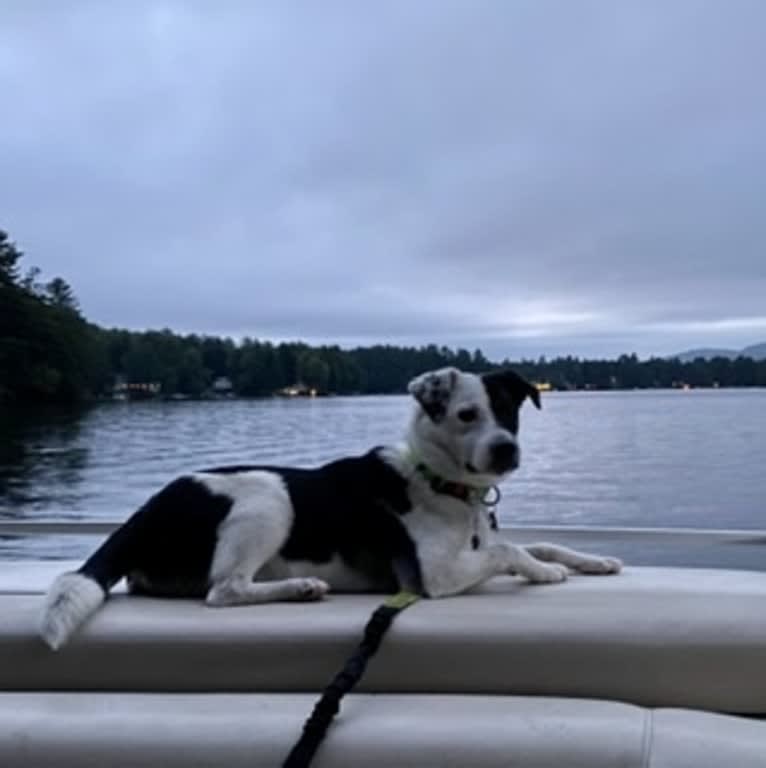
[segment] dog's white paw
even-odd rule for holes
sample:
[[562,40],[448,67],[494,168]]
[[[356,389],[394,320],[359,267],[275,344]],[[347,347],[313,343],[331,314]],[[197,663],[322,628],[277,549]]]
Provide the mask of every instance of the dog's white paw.
[[326,582],[314,577],[300,578],[296,580],[296,600],[305,601],[321,600],[330,588]]
[[595,575],[615,574],[620,572],[623,566],[622,561],[617,558],[611,557],[594,557],[588,559],[576,567],[577,571],[584,574]]
[[559,583],[564,581],[568,578],[569,571],[567,567],[559,563],[541,564],[532,573],[525,574],[530,582],[534,584]]

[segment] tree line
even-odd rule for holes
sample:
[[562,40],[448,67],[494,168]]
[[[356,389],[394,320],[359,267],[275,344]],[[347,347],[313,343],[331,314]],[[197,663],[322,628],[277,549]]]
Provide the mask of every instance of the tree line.
[[39,270],[32,268],[22,274],[20,264],[22,253],[4,231],[0,230],[0,402],[74,402],[112,395],[116,383],[156,385],[158,392],[166,396],[179,394],[196,397],[211,393],[223,381],[234,395],[246,397],[266,396],[298,384],[322,393],[353,394],[403,393],[408,380],[420,372],[449,365],[476,373],[510,365],[533,381],[547,383],[554,389],[622,389],[685,386],[699,387],[766,386],[766,360],[716,358],[682,362],[677,359],[654,358],[642,361],[634,355],[624,355],[614,360],[585,360],[575,357],[514,361],[489,361],[479,349],[472,351],[433,345],[414,347],[383,345],[343,349],[336,345],[311,346],[302,342],[274,343],[253,338],[233,339],[193,334],[180,335],[168,330],[142,332],[101,328],[84,318],[71,286],[60,276],[43,283]]

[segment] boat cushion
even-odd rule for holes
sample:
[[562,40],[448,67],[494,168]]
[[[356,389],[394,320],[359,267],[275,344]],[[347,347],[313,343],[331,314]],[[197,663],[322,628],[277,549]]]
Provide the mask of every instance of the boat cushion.
[[[604,577],[574,576],[565,584],[533,586],[513,577],[495,579],[469,596],[421,601],[400,614],[371,664],[359,690],[370,692],[409,693],[527,694],[620,700],[645,706],[697,708],[738,713],[766,713],[766,573],[683,569],[628,568],[621,575]],[[74,690],[280,692],[320,691],[354,648],[366,621],[382,597],[332,595],[320,603],[278,604],[231,608],[208,608],[201,602],[114,596],[63,649],[54,653],[35,635],[43,595],[6,589],[0,596],[0,690]]]
[[[763,768],[766,742],[766,723],[756,720],[680,710],[648,710],[619,703],[561,698],[406,695],[353,695],[348,698],[312,765],[318,768],[349,765],[358,768],[460,768],[471,767],[578,768]],[[298,694],[48,694],[0,694],[0,764],[5,768],[146,768],[188,768],[278,766],[287,755],[315,698]]]

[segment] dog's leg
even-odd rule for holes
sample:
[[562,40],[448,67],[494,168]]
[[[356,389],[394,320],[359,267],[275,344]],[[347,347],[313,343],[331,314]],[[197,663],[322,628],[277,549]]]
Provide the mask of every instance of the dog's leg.
[[568,572],[567,567],[557,562],[546,563],[537,558],[524,547],[517,546],[507,542],[503,545],[510,549],[510,563],[505,572],[521,575],[533,584],[554,583],[566,580]]
[[253,581],[267,563],[275,557],[286,540],[291,522],[291,510],[275,497],[270,504],[261,499],[256,507],[252,502],[239,505],[220,529],[210,574],[211,585],[206,598],[207,604],[213,606],[243,605],[288,600],[304,601],[321,599],[329,589],[329,584],[319,579],[310,577],[285,579],[273,581]]
[[329,585],[322,580],[312,577],[292,578],[276,581],[268,581],[254,582],[249,568],[245,567],[241,573],[236,573],[227,579],[212,586],[205,601],[208,605],[217,607],[254,604],[281,601],[308,601],[321,599],[329,589]]
[[557,563],[543,563],[536,559],[522,548],[505,541],[491,546],[484,550],[464,551],[446,565],[444,560],[430,567],[426,564],[425,571],[426,587],[430,597],[440,597],[458,594],[485,581],[493,576],[511,573],[518,573],[533,583],[554,583],[564,581],[567,576],[567,568]]
[[525,550],[535,558],[543,561],[562,564],[578,572],[586,574],[611,574],[620,572],[623,564],[619,559],[585,553],[563,546],[546,543],[540,543],[524,546]]

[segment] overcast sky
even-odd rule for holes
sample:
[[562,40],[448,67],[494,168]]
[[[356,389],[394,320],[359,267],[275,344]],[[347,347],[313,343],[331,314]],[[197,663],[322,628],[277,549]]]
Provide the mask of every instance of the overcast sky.
[[382,341],[480,346],[492,357],[566,353],[593,355],[670,353],[696,346],[740,346],[766,340],[766,3],[759,0],[528,0],[433,0],[314,2],[1,0],[0,7],[0,223],[47,276],[62,275],[72,284],[88,317],[102,325],[356,344]]

